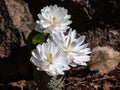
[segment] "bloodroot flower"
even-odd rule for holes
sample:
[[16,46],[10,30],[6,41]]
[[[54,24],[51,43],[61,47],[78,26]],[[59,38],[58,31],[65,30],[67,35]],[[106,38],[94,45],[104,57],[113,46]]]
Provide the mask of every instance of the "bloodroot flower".
[[75,30],[71,31],[73,30],[69,30],[68,34],[66,35],[62,32],[58,32],[51,34],[51,37],[53,41],[57,44],[57,47],[58,45],[60,49],[61,48],[67,55],[68,60],[70,60],[70,63],[69,64],[74,67],[76,67],[78,65],[86,65],[86,61],[87,63],[90,59],[90,57],[91,56],[87,55],[91,53],[90,48],[87,48],[88,44],[83,44],[84,40],[85,40],[85,36],[81,36],[78,38],[76,38],[76,32]]
[[38,25],[36,27],[36,31],[41,32],[47,33],[51,33],[57,31],[61,31],[65,32],[69,27],[70,26],[67,26],[73,22],[69,20],[71,16],[71,15],[66,14],[68,13],[67,9],[62,8],[64,7],[59,7],[56,5],[53,6],[49,5],[51,6],[47,6],[42,9],[41,10],[41,14],[38,14],[38,18],[41,19],[36,21]]
[[53,76],[60,75],[64,75],[64,71],[71,69],[69,68],[67,59],[65,53],[52,42],[47,42],[49,43],[44,43],[41,45],[39,44],[35,47],[37,48],[33,50],[32,53],[32,58],[31,56],[30,60],[37,68],[37,69],[41,71],[45,71],[48,75]]

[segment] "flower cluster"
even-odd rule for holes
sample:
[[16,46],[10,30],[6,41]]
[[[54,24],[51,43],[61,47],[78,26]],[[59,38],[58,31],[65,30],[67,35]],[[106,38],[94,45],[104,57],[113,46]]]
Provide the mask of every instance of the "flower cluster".
[[[60,75],[64,75],[64,71],[69,70],[71,66],[72,67],[75,67],[79,65],[87,65],[86,62],[87,62],[91,59],[90,58],[89,54],[91,53],[90,48],[86,47],[88,46],[88,44],[84,44],[85,36],[81,36],[77,38],[76,37],[76,30],[68,29],[71,28],[67,25],[71,24],[72,21],[69,20],[71,16],[66,13],[69,12],[65,9],[56,5],[52,6],[49,6],[45,7],[41,10],[41,14],[38,14],[39,19],[37,22],[38,25],[36,26],[35,30],[39,32],[49,34],[49,38],[42,44],[38,44],[34,50],[32,52],[32,56],[30,59],[31,62],[36,66],[37,66],[37,69],[41,71],[45,71],[48,75],[53,76]],[[66,32],[67,34],[64,33]]]

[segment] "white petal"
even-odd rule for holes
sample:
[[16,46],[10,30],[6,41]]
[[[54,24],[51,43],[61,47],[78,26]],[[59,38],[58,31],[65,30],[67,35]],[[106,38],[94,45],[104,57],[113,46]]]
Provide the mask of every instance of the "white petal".
[[40,63],[42,62],[33,57],[31,57],[30,60],[35,66],[41,66],[42,63]]
[[35,31],[39,32],[43,32],[43,28],[42,30],[41,28],[38,24],[35,28]]
[[79,40],[77,41],[80,46],[85,40],[85,36],[81,36],[77,39]]
[[32,52],[32,56],[36,58],[38,58],[39,57],[36,50],[34,49]]
[[74,62],[78,64],[82,62],[88,62],[90,60],[90,56],[81,56],[77,57],[74,57]]
[[80,49],[78,50],[83,49],[87,48],[88,44],[84,44],[80,46],[79,48]]

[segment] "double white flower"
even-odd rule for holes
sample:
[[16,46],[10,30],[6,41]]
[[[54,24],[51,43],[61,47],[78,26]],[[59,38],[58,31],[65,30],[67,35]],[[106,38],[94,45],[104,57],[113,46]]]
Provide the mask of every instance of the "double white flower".
[[69,20],[71,16],[67,14],[67,10],[61,7],[59,7],[56,5],[53,6],[45,7],[41,10],[41,14],[38,14],[38,16],[40,20],[37,21],[38,25],[36,27],[36,31],[44,33],[50,33],[51,38],[48,38],[47,43],[43,43],[42,45],[38,44],[34,50],[32,52],[32,56],[30,59],[32,63],[36,66],[38,70],[43,71],[44,71],[49,75],[51,76],[60,75],[58,74],[63,75],[65,71],[70,69],[69,65],[75,67],[78,65],[88,65],[86,64],[90,59],[90,58],[89,54],[91,53],[90,48],[87,48],[88,44],[84,44],[85,36],[81,36],[77,38],[76,37],[76,31],[71,29],[68,32],[68,34],[64,34],[67,30],[70,27],[67,25],[71,24],[71,21]]
[[36,29],[36,31],[40,32],[49,33],[61,31],[65,32],[69,27],[70,26],[67,26],[73,22],[69,20],[71,16],[71,15],[66,14],[68,13],[67,9],[62,8],[64,7],[59,7],[56,5],[53,6],[47,6],[42,9],[41,10],[41,14],[38,14],[38,16],[40,20],[37,20],[37,24],[38,24],[35,29]]
[[86,61],[87,63],[90,59],[90,57],[91,56],[87,55],[91,53],[90,48],[87,48],[88,44],[83,44],[84,40],[85,40],[85,36],[81,36],[78,38],[76,38],[76,32],[75,30],[71,31],[73,30],[69,30],[68,34],[66,35],[62,32],[58,32],[51,34],[51,37],[53,41],[57,44],[57,47],[58,45],[60,49],[61,48],[67,55],[68,60],[70,61],[70,65],[74,67],[76,67],[78,65],[86,65]]
[[61,49],[56,46],[53,42],[46,42],[48,43],[43,43],[41,46],[40,44],[35,47],[37,48],[32,51],[32,58],[31,56],[30,60],[36,67],[37,65],[37,69],[41,71],[45,71],[48,75],[52,76],[59,75],[59,74],[62,75],[64,74],[64,71],[71,69],[69,68],[67,59],[65,53],[63,53]]

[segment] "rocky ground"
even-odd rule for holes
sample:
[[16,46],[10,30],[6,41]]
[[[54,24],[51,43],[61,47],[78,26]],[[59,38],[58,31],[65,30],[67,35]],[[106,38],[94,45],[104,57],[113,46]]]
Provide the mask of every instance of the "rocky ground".
[[118,0],[0,0],[0,90],[37,90],[37,86],[33,76],[33,67],[29,60],[30,56],[30,54],[26,45],[25,40],[33,29],[34,31],[35,22],[38,18],[37,19],[37,15],[40,11],[40,9],[47,5],[52,5],[56,4],[65,8],[68,9],[69,14],[71,14],[71,19],[73,22],[71,25],[72,28],[77,30],[78,33],[82,35],[86,35],[86,42],[88,42],[89,46],[92,50],[91,59],[91,61],[89,62],[87,67],[82,67],[80,66],[76,68],[74,68],[67,74],[63,89],[64,90],[120,90],[120,63],[119,65],[120,59],[120,54],[119,56],[120,50],[120,1]]

